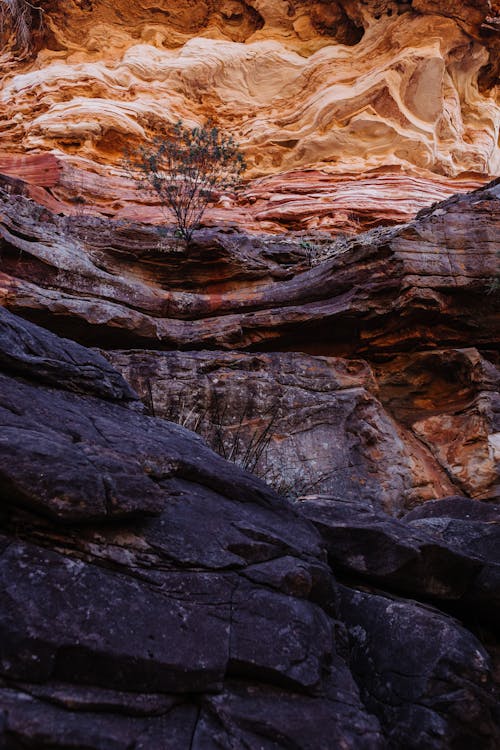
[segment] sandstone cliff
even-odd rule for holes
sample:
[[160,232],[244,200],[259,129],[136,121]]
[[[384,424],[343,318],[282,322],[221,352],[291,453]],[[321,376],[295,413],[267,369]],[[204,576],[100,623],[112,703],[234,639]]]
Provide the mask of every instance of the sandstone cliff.
[[[60,750],[417,750],[496,749],[500,744],[499,558],[500,366],[500,183],[498,80],[500,9],[496,0],[160,0],[154,3],[95,0],[0,0],[2,47],[0,184],[0,748]],[[122,165],[123,149],[167,128],[180,117],[193,125],[211,119],[241,142],[249,167],[237,195],[220,195],[188,248],[177,242],[156,199],[138,188]]]
[[[68,3],[52,0],[30,7],[31,39],[11,40],[3,55],[1,171],[27,178],[43,202],[63,209],[75,195],[87,199],[92,211],[124,217],[160,220],[159,208],[138,194],[119,165],[124,146],[165,128],[180,117],[193,124],[210,118],[240,141],[249,164],[248,181],[234,206],[223,200],[207,219],[215,224],[230,223],[255,230],[278,231],[283,227],[358,231],[376,224],[407,220],[421,208],[454,193],[472,189],[500,171],[498,148],[498,111],[499,9],[496,0],[454,3],[447,0],[334,0],[313,3],[300,0],[230,0],[138,2],[95,0]],[[8,36],[8,6],[27,5],[21,0],[2,4]]]

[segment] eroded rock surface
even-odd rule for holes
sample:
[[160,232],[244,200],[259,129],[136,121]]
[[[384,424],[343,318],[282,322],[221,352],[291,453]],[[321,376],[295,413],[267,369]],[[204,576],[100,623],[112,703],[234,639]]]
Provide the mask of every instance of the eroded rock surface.
[[[1,369],[0,491],[2,496],[0,582],[2,588],[0,672],[1,737],[7,750],[30,746],[68,749],[78,744],[102,750],[211,747],[330,748],[332,741],[352,750],[407,746],[446,748],[473,738],[477,747],[493,749],[499,741],[493,671],[488,653],[470,630],[443,613],[369,588],[369,577],[401,595],[429,594],[439,603],[481,589],[485,604],[493,604],[496,594],[484,584],[484,571],[498,567],[487,543],[481,552],[466,541],[476,534],[475,525],[449,536],[435,529],[436,512],[429,513],[430,529],[420,516],[400,521],[365,511],[363,521],[387,552],[385,533],[401,558],[397,578],[368,564],[368,571],[333,555],[319,505],[311,500],[293,506],[255,478],[210,451],[200,438],[177,425],[146,415],[130,389],[99,355],[3,312],[0,319]],[[77,456],[99,459],[91,475],[109,500],[97,507],[81,469],[76,477]],[[441,555],[440,582],[424,586],[425,555]],[[24,436],[24,471],[19,471],[20,458],[11,454],[17,436]],[[87,363],[80,376],[67,377],[69,360]],[[116,389],[95,388],[103,371]],[[413,561],[423,555],[423,564],[405,565],[409,550]],[[487,524],[499,509],[489,505]],[[354,375],[346,371],[338,378],[346,383]],[[19,332],[14,357],[12,330]],[[460,689],[460,705],[449,695]],[[128,506],[123,486],[136,503]],[[362,555],[351,523],[357,555]],[[356,575],[364,591],[355,593]],[[44,435],[51,450],[41,450]]]
[[[164,221],[156,201],[134,189],[121,164],[124,147],[167,129],[180,117],[193,124],[212,119],[241,143],[249,166],[245,188],[234,201],[225,195],[205,219],[217,225],[236,222],[241,228],[274,232],[289,228],[357,231],[377,224],[406,221],[419,209],[454,193],[476,188],[500,169],[498,145],[498,50],[499,8],[496,0],[455,4],[448,1],[342,0],[319,2],[272,0],[163,1],[157,4],[96,1],[69,3],[56,0],[38,5],[22,2],[2,4],[5,73],[0,90],[3,130],[0,171],[15,176],[28,172],[42,203],[58,203],[59,209],[71,213],[73,201],[82,197],[92,212]],[[28,24],[9,24],[11,8],[28,13]],[[33,169],[22,165],[34,155]]]
[[499,299],[497,288],[499,202],[497,182],[471,195],[455,197],[398,228],[376,230],[347,241],[320,245],[314,249],[290,235],[273,238],[202,231],[187,254],[180,247],[160,248],[158,243],[173,241],[148,226],[92,219],[67,220],[37,206],[27,195],[25,182],[4,182],[0,298],[7,307],[72,338],[104,348],[136,346],[184,350],[107,353],[152,412],[201,432],[215,449],[257,472],[281,492],[296,495],[317,492],[364,499],[396,514],[419,502],[456,494],[482,499],[498,497],[500,410],[497,363]]
[[494,348],[498,340],[498,294],[490,294],[498,272],[498,231],[500,220],[500,186],[497,181],[478,191],[449,199],[400,227],[379,229],[322,248],[324,260],[310,267],[309,250],[291,237],[268,241],[201,233],[188,253],[175,248],[163,252],[158,249],[159,238],[148,225],[127,227],[115,222],[90,220],[74,225],[27,199],[24,183],[7,182],[2,193],[2,273],[0,277],[0,302],[5,306],[92,345],[98,338],[111,345],[190,349],[290,349],[313,353],[370,357],[443,346]]
[[414,504],[456,493],[483,499],[498,497],[499,369],[475,349],[452,349],[400,355],[370,367],[366,361],[290,353],[197,352],[109,351],[105,354],[137,391],[150,411],[199,432],[221,454],[259,474],[285,495],[327,494],[354,501],[361,500],[396,515]]
[[[500,194],[498,147],[499,6],[496,0],[460,3],[437,0],[234,1],[125,2],[0,2],[2,131],[0,161],[0,743],[5,750],[32,748],[104,750],[290,750],[497,749],[500,745],[500,621],[499,498],[498,241]],[[241,144],[250,169],[236,195],[219,195],[186,252],[154,196],[139,189],[123,166],[123,151],[168,128],[180,117],[193,124],[212,120]]]
[[[488,746],[497,732],[498,709],[485,709],[488,693],[490,660],[485,650],[479,647],[475,638],[454,620],[431,608],[414,602],[340,587],[340,609],[352,639],[351,667],[360,685],[364,702],[379,716],[386,733],[388,748],[434,748],[451,747],[462,742]],[[434,709],[440,707],[442,715]],[[467,667],[463,663],[466,654]]]
[[421,500],[445,496],[454,492],[454,485],[426,447],[411,431],[394,420],[378,399],[378,386],[372,369],[363,361],[289,353],[256,354],[215,352],[176,352],[127,351],[106,352],[106,356],[134,387],[152,412],[197,431],[221,454],[257,473],[281,492],[292,496],[325,493],[353,501],[361,499],[395,514]]

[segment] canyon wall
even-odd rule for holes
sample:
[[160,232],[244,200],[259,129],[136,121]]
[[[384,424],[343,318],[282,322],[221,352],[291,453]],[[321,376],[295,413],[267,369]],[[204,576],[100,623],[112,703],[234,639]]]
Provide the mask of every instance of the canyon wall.
[[[355,233],[378,224],[403,222],[425,206],[458,192],[470,190],[500,171],[498,96],[499,9],[496,0],[455,4],[442,0],[388,0],[311,2],[278,0],[208,0],[203,2],[111,3],[100,0],[61,2],[51,0],[29,10],[29,29],[12,34],[2,56],[0,171],[26,178],[41,202],[63,211],[75,210],[74,199],[87,202],[90,212],[159,222],[165,219],[153,198],[138,191],[121,166],[124,146],[141,143],[152,134],[164,132],[180,118],[193,125],[211,120],[241,143],[248,165],[246,182],[236,199],[225,195],[205,219],[213,225],[236,224],[247,229],[276,232],[286,228]],[[8,13],[4,2],[4,37],[9,37]]]
[[[497,749],[500,745],[500,556],[500,308],[499,5],[497,0],[137,0],[0,0],[2,78],[0,87],[0,746],[6,750],[29,748],[109,750],[332,750],[416,750]],[[219,194],[189,244],[180,242],[156,198],[138,187],[123,164],[124,150],[168,131],[180,117],[192,126],[210,120],[240,143],[249,167],[236,194]]]
[[163,247],[154,227],[94,217],[58,216],[32,202],[26,183],[6,179],[0,189],[2,253],[0,279],[0,304],[69,338],[102,348],[155,414],[196,429],[218,450],[260,474],[283,493],[295,496],[327,492],[339,497],[363,500],[396,515],[423,501],[458,494],[485,500],[498,497],[500,414],[498,356],[500,304],[498,285],[500,186],[498,181],[473,193],[449,199],[401,226],[375,229],[358,236],[312,247],[301,245],[293,235],[257,236],[211,230],[198,231],[189,249],[174,245]]
[[[496,2],[348,0],[310,3],[279,0],[136,3],[46,1],[38,7],[18,0],[1,4],[4,34],[0,168],[1,235],[0,304],[59,333],[105,350],[112,361],[132,383],[154,414],[195,426],[224,453],[236,455],[283,492],[294,496],[320,492],[363,499],[397,515],[421,501],[456,494],[487,500],[498,496],[498,269],[499,185],[489,177],[500,170],[498,84],[500,11]],[[210,121],[239,140],[248,165],[243,184],[235,195],[219,195],[188,250],[176,242],[157,198],[138,188],[123,165],[124,150],[165,132],[180,118],[193,125]],[[269,432],[258,460],[243,459],[247,445]]]

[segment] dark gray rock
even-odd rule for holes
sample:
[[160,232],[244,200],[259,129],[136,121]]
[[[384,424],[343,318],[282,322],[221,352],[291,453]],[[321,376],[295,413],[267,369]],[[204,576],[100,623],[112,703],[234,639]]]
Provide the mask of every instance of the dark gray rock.
[[193,705],[183,705],[166,710],[162,716],[142,718],[103,712],[101,707],[84,712],[69,706],[69,710],[35,698],[19,690],[2,688],[0,692],[0,747],[4,750],[23,750],[27,748],[42,750],[127,750],[189,750],[191,738],[197,721],[198,709]]
[[120,374],[99,354],[67,339],[60,338],[40,327],[19,318],[0,306],[0,368],[21,375],[26,378],[79,393],[86,393],[117,401],[137,401],[137,396]]
[[226,671],[229,651],[232,581],[217,574],[172,573],[163,575],[162,587],[155,587],[132,577],[110,571],[31,545],[11,542],[0,557],[0,585],[4,595],[0,621],[0,673],[10,679],[41,682],[51,679],[118,689],[128,686],[137,691],[188,693],[220,688]]
[[230,568],[242,569],[270,561],[280,562],[291,555],[295,565],[300,561],[307,571],[310,578],[307,595],[315,585],[326,584],[324,555],[319,535],[312,525],[297,516],[291,507],[283,501],[272,504],[267,503],[245,502],[242,488],[237,485],[238,471],[235,466],[233,491],[223,495],[202,484],[182,479],[163,480],[157,484],[165,493],[166,502],[161,514],[147,523],[142,530],[145,541],[160,556],[174,560],[182,566],[194,566],[217,570]]
[[[229,683],[224,693],[205,699],[193,741],[192,750],[232,750],[236,748],[267,750],[277,750],[281,748],[307,750],[330,750],[335,747],[347,750],[380,750],[386,746],[376,718],[367,714],[355,692],[351,677],[345,666],[335,672],[337,681],[342,686],[330,695],[317,698],[299,695],[276,689],[270,690],[261,685],[246,685],[242,683]],[[272,701],[272,711],[267,708]]]
[[479,521],[486,522],[490,521],[500,523],[500,506],[495,504],[477,501],[461,496],[454,496],[438,500],[430,501],[416,507],[402,517],[404,521],[415,521],[420,519],[437,518],[454,518],[469,521]]
[[421,509],[417,509],[404,518],[417,533],[431,534],[443,544],[482,562],[481,569],[467,593],[465,600],[474,617],[491,623],[496,627],[500,627],[500,505],[484,504],[469,499],[461,498],[458,502],[454,499],[447,499],[426,504]]
[[313,522],[323,537],[333,569],[362,575],[382,586],[410,593],[451,600],[460,599],[468,591],[482,567],[481,563],[475,556],[459,549],[436,536],[432,532],[413,527],[363,503],[343,502],[334,498],[325,497],[305,499],[295,505],[302,515]]
[[370,591],[358,591],[341,586],[340,591],[340,615],[349,628],[352,650],[350,667],[359,685],[363,702],[380,720],[388,740],[388,747],[396,749],[427,750],[470,747],[493,750],[500,744],[500,715],[492,687],[490,658],[477,639],[456,621],[429,607],[414,602],[376,594]]
[[[38,335],[37,360],[19,368],[5,358],[0,376],[0,651],[0,747],[4,750],[231,750],[304,750],[408,748],[492,748],[498,742],[489,658],[474,636],[454,621],[435,610],[368,591],[339,590],[327,564],[326,546],[341,575],[380,581],[385,585],[467,603],[479,580],[492,572],[488,543],[478,552],[481,534],[473,529],[462,546],[446,537],[442,517],[397,521],[377,511],[341,503],[328,512],[319,504],[291,505],[254,477],[210,451],[201,439],[182,427],[142,414],[106,388],[104,393],[93,387],[94,374],[79,381],[75,372],[66,384],[68,350],[51,335]],[[492,576],[482,582],[481,595],[486,597]],[[42,383],[37,382],[37,362],[41,361]],[[476,521],[486,531],[496,524]],[[438,529],[418,529],[425,522]]]
[[248,584],[239,586],[232,599],[232,612],[229,674],[233,675],[251,677],[307,691],[318,692],[322,686],[323,679],[329,672],[334,647],[331,621],[320,608],[296,598],[264,590]]
[[63,521],[88,521],[140,513],[155,513],[162,509],[166,492],[157,486],[160,480],[175,476],[196,481],[231,497],[239,495],[257,503],[283,506],[283,502],[261,481],[228,463],[208,449],[202,440],[178,425],[152,419],[120,405],[49,388],[38,387],[0,375],[0,491],[7,500],[20,503]]

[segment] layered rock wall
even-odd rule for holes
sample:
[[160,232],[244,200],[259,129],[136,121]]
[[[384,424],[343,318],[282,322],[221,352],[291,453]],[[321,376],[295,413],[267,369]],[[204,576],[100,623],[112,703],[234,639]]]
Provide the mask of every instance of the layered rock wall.
[[[180,117],[192,125],[211,119],[240,142],[248,162],[247,183],[229,212],[227,199],[206,219],[209,223],[233,222],[254,230],[279,231],[280,227],[356,232],[373,224],[405,220],[422,207],[459,191],[471,189],[500,171],[498,143],[498,7],[493,2],[462,3],[458,11],[445,2],[277,2],[216,1],[180,3],[164,0],[153,8],[144,3],[57,3],[44,3],[41,15],[32,9],[33,51],[23,62],[4,51],[5,74],[1,85],[2,121],[0,169],[17,177],[20,157],[33,153],[53,153],[63,172],[44,199],[56,198],[67,212],[75,196],[85,199],[94,210],[114,215],[166,220],[151,196],[138,195],[120,164],[125,146],[144,142],[152,134],[162,132]],[[47,186],[43,167],[30,178],[35,185]],[[349,180],[361,180],[361,192],[349,191]]]
[[[498,170],[498,3],[494,0],[324,0],[169,0],[110,3],[104,0],[0,0],[3,33],[0,136],[0,746],[6,750],[25,748],[112,750],[232,750],[239,748],[322,750],[442,750],[499,748],[500,590],[498,465],[500,458],[499,260],[500,184],[488,178]],[[167,130],[179,116],[191,124],[212,120],[241,143],[250,168],[237,195],[221,195],[188,246],[178,241],[157,200],[137,187],[122,166],[123,149]]]
[[[497,290],[499,185],[494,183],[474,193],[450,199],[399,228],[375,230],[350,240],[310,248],[285,235],[274,239],[216,232],[200,232],[188,252],[172,243],[162,248],[154,228],[87,217],[59,217],[29,200],[25,183],[4,182],[0,297],[4,306],[80,341],[109,350],[106,355],[135,387],[152,413],[196,429],[222,454],[257,472],[284,494],[328,493],[343,498],[360,499],[397,515],[419,502],[456,494],[487,500],[498,496],[500,412],[498,363],[499,299]],[[162,351],[126,351],[137,347]]]

